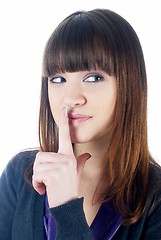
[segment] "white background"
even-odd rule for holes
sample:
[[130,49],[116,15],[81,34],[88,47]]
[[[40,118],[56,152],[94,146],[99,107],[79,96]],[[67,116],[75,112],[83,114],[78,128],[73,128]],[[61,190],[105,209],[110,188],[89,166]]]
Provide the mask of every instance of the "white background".
[[136,31],[140,39],[143,49],[147,68],[148,82],[149,87],[148,106],[149,145],[151,153],[155,157],[157,161],[161,163],[161,106],[161,35],[161,27],[160,0],[155,0],[151,1],[145,0],[137,0],[133,1],[127,0],[102,0],[76,1],[32,0],[6,0],[0,2],[0,173],[12,156],[20,150],[25,148],[38,147],[38,114],[42,56],[45,44],[49,36],[60,21],[69,14],[77,10],[89,10],[95,8],[108,8],[117,12],[130,22]]

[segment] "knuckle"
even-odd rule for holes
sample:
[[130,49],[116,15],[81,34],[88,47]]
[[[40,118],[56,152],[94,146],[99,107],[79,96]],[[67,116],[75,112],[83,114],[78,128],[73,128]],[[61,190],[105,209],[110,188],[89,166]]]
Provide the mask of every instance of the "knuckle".
[[39,158],[42,154],[43,153],[39,151],[36,155],[36,158]]

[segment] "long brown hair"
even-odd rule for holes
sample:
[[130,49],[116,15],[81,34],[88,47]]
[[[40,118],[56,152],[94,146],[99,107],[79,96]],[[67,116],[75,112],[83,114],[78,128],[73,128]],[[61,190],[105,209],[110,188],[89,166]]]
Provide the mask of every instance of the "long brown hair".
[[39,132],[40,146],[42,151],[57,151],[58,147],[58,139],[57,128],[51,113],[48,100],[48,77],[58,72],[72,72],[84,70],[88,70],[99,67],[110,75],[115,75],[117,80],[117,95],[116,106],[111,141],[104,160],[102,179],[99,185],[101,192],[97,200],[102,201],[107,201],[112,198],[116,207],[123,215],[125,219],[124,224],[130,224],[136,222],[143,213],[148,197],[148,180],[149,166],[150,162],[154,162],[148,151],[147,134],[147,82],[144,58],[140,42],[134,30],[126,20],[112,11],[104,9],[96,9],[89,11],[79,11],[72,14],[62,21],[50,37],[47,43],[44,51],[42,81],[39,126]]

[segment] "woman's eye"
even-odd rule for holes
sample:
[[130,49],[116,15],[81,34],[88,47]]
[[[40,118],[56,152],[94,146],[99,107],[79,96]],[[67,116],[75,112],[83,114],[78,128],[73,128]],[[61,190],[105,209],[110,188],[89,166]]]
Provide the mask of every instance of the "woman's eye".
[[92,76],[88,76],[84,81],[85,82],[98,82],[103,80],[103,77],[99,75],[90,75]]
[[52,83],[60,84],[61,83],[65,83],[66,81],[66,79],[62,77],[55,77],[50,80]]

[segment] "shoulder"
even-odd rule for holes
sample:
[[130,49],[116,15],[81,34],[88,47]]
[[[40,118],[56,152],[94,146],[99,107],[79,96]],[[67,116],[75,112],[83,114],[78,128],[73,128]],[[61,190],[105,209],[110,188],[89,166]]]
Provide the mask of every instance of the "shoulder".
[[25,150],[27,151],[22,151],[16,154],[8,163],[6,167],[2,173],[1,178],[1,184],[3,183],[7,184],[16,185],[21,182],[21,185],[24,181],[24,174],[26,169],[33,164],[36,154],[39,151],[37,150]]
[[24,166],[24,167],[29,165],[33,163],[35,158],[38,151],[39,150],[33,149],[31,150],[24,150],[18,153],[14,156],[12,158],[9,163],[9,165],[13,165],[11,166],[16,167],[17,165],[20,166],[20,165]]
[[[160,166],[156,164],[152,164],[150,167],[149,172],[149,178],[150,196],[149,201],[148,201],[146,210],[145,211],[146,218],[145,225],[145,230],[146,228],[145,235],[145,239],[161,239],[161,230],[160,232],[161,226],[161,168]],[[147,212],[147,216],[146,214]]]
[[149,178],[148,185],[149,183],[149,188],[154,191],[154,192],[160,190],[161,192],[161,166],[159,164],[155,163],[150,163],[149,170]]
[[9,161],[0,178],[0,188],[1,196],[0,203],[7,201],[10,204],[15,204],[16,207],[16,204],[17,200],[20,196],[23,189],[28,189],[28,185],[26,182],[24,175],[26,170],[33,162],[35,158],[37,151],[33,150],[30,151],[26,151],[20,152],[17,154]]
[[161,168],[158,164],[152,163],[151,162],[149,169],[149,179],[148,183],[149,201],[150,209],[152,209],[159,206],[160,211],[161,209]]
[[24,172],[26,168],[33,164],[34,161],[37,153],[39,151],[37,150],[24,150],[18,153],[14,156],[12,158],[7,165],[6,169],[8,170],[11,169],[15,172],[18,171],[19,173],[20,174]]

